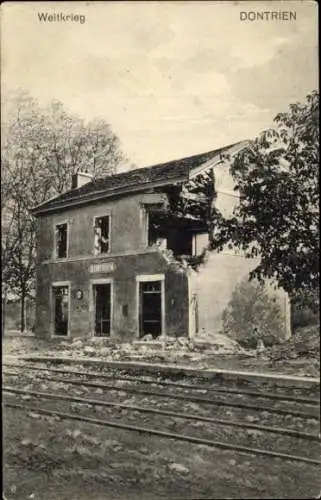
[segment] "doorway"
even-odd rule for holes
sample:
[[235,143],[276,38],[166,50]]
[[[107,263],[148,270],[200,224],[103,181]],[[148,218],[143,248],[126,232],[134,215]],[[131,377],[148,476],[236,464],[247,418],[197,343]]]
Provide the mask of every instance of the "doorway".
[[53,295],[54,329],[54,336],[68,336],[69,330],[69,286],[68,285],[64,286],[53,286]]
[[95,336],[101,337],[110,336],[111,330],[111,283],[104,283],[102,284],[97,284],[93,285],[94,311],[94,322],[95,320],[94,332]]
[[163,328],[162,321],[162,281],[143,281],[139,283],[139,336],[142,337],[146,335],[152,335],[153,339],[159,337],[162,333]]

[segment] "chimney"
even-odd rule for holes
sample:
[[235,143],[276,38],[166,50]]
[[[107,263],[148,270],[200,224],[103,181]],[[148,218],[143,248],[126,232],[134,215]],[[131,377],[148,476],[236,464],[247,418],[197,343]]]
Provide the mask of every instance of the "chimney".
[[72,175],[72,184],[71,188],[74,189],[78,188],[92,181],[92,175],[89,174],[84,172],[78,172]]

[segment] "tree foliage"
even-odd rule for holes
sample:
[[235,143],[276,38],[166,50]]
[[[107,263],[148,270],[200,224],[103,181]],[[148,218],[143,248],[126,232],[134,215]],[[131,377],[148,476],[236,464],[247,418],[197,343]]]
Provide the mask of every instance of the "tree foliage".
[[288,112],[278,114],[275,119],[275,127],[264,132],[237,155],[231,164],[230,171],[236,182],[235,188],[240,197],[232,217],[224,218],[216,213],[215,228],[216,226],[213,248],[220,249],[226,244],[234,245],[245,252],[246,257],[258,257],[259,263],[250,275],[259,279],[272,278],[289,293],[316,291],[319,285],[319,95],[316,91],[308,95],[305,104],[291,104]]
[[[120,149],[119,140],[104,120],[94,120],[86,124],[83,120],[68,113],[60,102],[54,101],[44,109],[26,92],[20,90],[11,94],[3,101],[2,137],[2,181],[1,185],[2,231],[2,280],[4,284],[5,292],[9,291],[19,296],[23,303],[27,296],[33,295],[35,266],[36,232],[36,222],[29,212],[30,208],[70,188],[72,175],[78,171],[85,171],[92,174],[93,178],[113,173],[124,157]],[[24,323],[23,312],[20,322]]]
[[299,291],[293,295],[291,303],[291,324],[293,332],[302,327],[314,325],[320,323],[319,295],[319,289],[314,290],[304,289],[306,290]]

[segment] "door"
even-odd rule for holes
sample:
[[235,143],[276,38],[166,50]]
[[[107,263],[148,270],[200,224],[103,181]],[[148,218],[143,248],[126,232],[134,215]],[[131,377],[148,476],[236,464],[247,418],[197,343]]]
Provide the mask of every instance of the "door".
[[54,335],[61,336],[68,336],[69,312],[69,286],[58,286],[53,288],[54,308]]
[[94,297],[95,311],[95,336],[101,337],[110,335],[111,325],[111,284],[110,283],[106,284],[98,284],[93,286]]
[[162,334],[162,304],[161,281],[149,281],[147,282],[140,282],[140,337],[147,335],[152,335],[155,339]]

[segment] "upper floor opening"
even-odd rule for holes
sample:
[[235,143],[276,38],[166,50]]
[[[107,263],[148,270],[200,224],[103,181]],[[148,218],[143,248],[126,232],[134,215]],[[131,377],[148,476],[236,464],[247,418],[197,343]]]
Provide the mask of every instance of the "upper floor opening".
[[59,259],[63,258],[67,258],[68,254],[68,226],[67,221],[63,223],[57,224],[55,227],[55,257]]
[[94,217],[94,255],[106,254],[110,252],[110,215],[103,215],[105,216]]
[[206,225],[198,220],[179,217],[175,217],[168,213],[153,211],[147,212],[147,237],[148,247],[155,246],[164,250],[171,250],[175,258],[182,257],[189,257],[198,255],[202,252],[208,238]]

